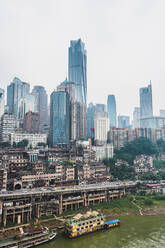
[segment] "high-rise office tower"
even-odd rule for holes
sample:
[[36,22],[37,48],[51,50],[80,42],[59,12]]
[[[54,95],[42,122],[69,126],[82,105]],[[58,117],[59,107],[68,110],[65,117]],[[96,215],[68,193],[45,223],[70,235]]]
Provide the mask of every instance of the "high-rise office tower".
[[118,128],[129,128],[130,126],[130,117],[128,116],[123,116],[119,115],[118,118]]
[[76,131],[77,140],[81,140],[86,139],[86,105],[79,102],[76,102],[76,128],[77,126]]
[[68,70],[69,77],[69,81],[74,82],[76,87],[75,94],[76,101],[87,104],[86,103],[87,97],[87,72],[86,68],[87,64],[87,56],[85,48],[85,44],[80,40],[82,39],[78,39],[70,42],[69,53],[69,72]]
[[21,100],[19,102],[19,107],[18,105],[19,111],[19,119],[22,119],[23,120],[27,112],[31,111],[33,112],[37,112],[37,97],[35,95],[31,94],[27,94],[25,97],[21,98]]
[[76,83],[75,84],[75,100],[77,103],[77,139],[85,139],[86,137],[86,112],[87,92],[87,55],[85,47],[85,44],[80,40],[82,39],[78,39],[70,42],[68,67],[69,81]]
[[95,105],[92,104],[94,103],[90,103],[88,106],[87,111],[87,138],[93,138],[94,136],[94,121],[95,109]]
[[69,100],[69,95],[67,92],[61,91],[53,91],[50,98],[50,141],[52,146],[55,146],[60,143],[63,144],[67,144],[69,143],[70,133],[69,135],[70,127],[70,121],[69,112],[70,107]]
[[94,136],[94,120],[96,115],[103,116],[107,116],[107,109],[105,104],[99,104],[93,105],[93,103],[91,103],[88,105],[87,112],[87,137],[89,138],[93,138]]
[[57,91],[64,91],[68,93],[70,98],[70,101],[75,101],[75,83],[70,81],[66,79],[66,80],[59,85],[57,87]]
[[95,107],[95,112],[107,112],[106,105],[104,104],[96,104]]
[[165,117],[165,109],[160,109],[160,117]]
[[68,93],[69,94],[70,106],[70,110],[69,108],[70,114],[69,112],[70,120],[70,140],[76,140],[77,138],[77,128],[78,123],[77,116],[77,102],[75,100],[75,83],[71,82],[66,79],[66,80],[56,87],[58,92],[63,91]]
[[140,96],[140,117],[143,118],[147,117],[151,117],[153,116],[153,112],[152,97],[152,87],[151,83],[147,86],[149,87],[140,88],[140,92],[139,90]]
[[114,127],[118,126],[116,124],[116,116],[117,118],[116,109],[116,103],[115,96],[113,95],[108,95],[107,104],[107,110],[110,122],[110,126],[111,128]]
[[48,99],[46,91],[44,87],[42,86],[34,86],[33,91],[32,89],[32,93],[37,99],[37,111],[39,112],[40,116],[40,131],[42,131],[44,127],[44,125],[47,125],[48,123]]
[[30,85],[28,83],[22,82],[19,78],[15,77],[13,80],[13,81],[7,88],[7,104],[9,107],[9,112],[13,114],[14,114],[15,118],[18,119],[19,119],[20,113],[19,114],[20,103],[24,97],[25,98],[29,93],[30,89]]
[[133,128],[140,128],[140,107],[135,107],[133,113]]
[[4,94],[4,90],[0,88],[0,119],[1,117],[4,113],[5,97]]

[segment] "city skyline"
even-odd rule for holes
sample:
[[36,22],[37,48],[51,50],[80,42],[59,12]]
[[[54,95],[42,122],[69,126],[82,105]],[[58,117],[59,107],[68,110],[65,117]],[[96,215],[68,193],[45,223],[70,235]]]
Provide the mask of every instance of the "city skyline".
[[[63,81],[67,74],[67,61],[69,41],[81,38],[85,44],[88,52],[88,102],[101,103],[106,103],[107,94],[114,94],[116,97],[118,114],[125,115],[132,115],[134,107],[139,105],[138,90],[152,80],[154,112],[158,115],[160,109],[164,109],[163,94],[164,88],[163,84],[165,79],[163,58],[164,52],[164,40],[165,36],[163,27],[164,15],[163,11],[165,4],[163,1],[133,1],[127,0],[123,3],[120,1],[95,1],[90,3],[86,1],[73,1],[60,3],[57,1],[30,1],[26,2],[17,0],[12,3],[7,0],[1,2],[1,27],[2,45],[0,49],[1,55],[1,71],[0,88],[5,89],[15,76],[26,82],[30,83],[32,88],[35,85],[43,85],[49,94],[55,89],[59,82]],[[129,101],[125,99],[125,93],[129,88]],[[59,22],[64,15],[67,22]],[[74,18],[69,14],[74,12]],[[92,93],[95,88],[95,94]],[[101,16],[100,20],[97,16]],[[38,10],[38,3],[40,7]]]

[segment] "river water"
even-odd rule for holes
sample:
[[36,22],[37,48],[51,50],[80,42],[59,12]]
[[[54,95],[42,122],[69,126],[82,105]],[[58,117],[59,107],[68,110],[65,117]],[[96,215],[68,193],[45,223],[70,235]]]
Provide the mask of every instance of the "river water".
[[84,236],[78,238],[73,240],[65,238],[64,236],[59,234],[54,241],[53,241],[39,247],[46,248],[104,248],[165,248],[165,215],[159,216],[125,216],[119,218],[121,222],[121,226],[116,228],[104,231],[101,231]]

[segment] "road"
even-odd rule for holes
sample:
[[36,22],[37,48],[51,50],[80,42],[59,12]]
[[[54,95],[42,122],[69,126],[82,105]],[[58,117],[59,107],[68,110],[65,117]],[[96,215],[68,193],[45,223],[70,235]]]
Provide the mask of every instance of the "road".
[[73,192],[83,191],[96,189],[116,189],[126,187],[131,187],[136,186],[137,182],[138,181],[128,181],[126,182],[108,182],[92,184],[83,185],[79,185],[63,187],[46,187],[30,189],[24,189],[12,191],[6,191],[0,192],[0,199],[3,198],[7,197],[27,195],[46,194],[56,193]]

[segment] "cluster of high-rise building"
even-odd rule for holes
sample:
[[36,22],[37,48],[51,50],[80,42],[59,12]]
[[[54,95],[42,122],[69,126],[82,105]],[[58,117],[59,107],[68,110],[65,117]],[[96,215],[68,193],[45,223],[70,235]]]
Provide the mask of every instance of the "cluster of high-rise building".
[[140,103],[140,107],[134,107],[132,125],[129,116],[123,115],[117,115],[116,100],[114,95],[108,95],[107,102],[107,106],[103,104],[97,104],[95,105],[92,103],[89,104],[87,110],[87,137],[93,138],[96,144],[106,143],[107,142],[113,144],[114,148],[118,148],[122,147],[126,143],[131,141],[139,137],[145,137],[150,139],[154,142],[160,138],[165,140],[164,134],[165,126],[165,110],[161,109],[159,116],[153,116],[152,88],[151,81],[147,87],[140,88],[139,93]]
[[82,140],[86,139],[86,114],[87,92],[87,78],[86,69],[87,57],[84,43],[79,39],[75,41],[71,41],[69,49],[68,74],[68,81],[67,79],[59,85],[57,87],[56,91],[53,91],[50,97],[50,133],[49,137],[52,146],[55,146],[60,143],[63,144],[68,144],[70,141],[82,139]]
[[[165,127],[165,110],[160,109],[160,116],[153,116],[152,87],[151,83],[146,87],[140,88],[139,92],[140,106],[134,108],[133,115],[133,120],[131,124],[129,115],[117,115],[117,107],[115,95],[111,94],[107,96],[107,104],[96,104],[90,103],[87,109],[87,54],[84,43],[79,39],[70,42],[70,46],[68,50],[68,77],[56,87],[50,96],[50,107],[48,107],[48,96],[45,89],[42,85],[37,85],[30,91],[30,84],[22,81],[16,76],[7,88],[7,103],[5,106],[5,93],[3,89],[0,89],[0,142],[10,142],[11,144],[19,142],[26,137],[31,145],[35,146],[37,144],[33,140],[39,140],[39,143],[45,143],[45,137],[48,137],[49,143],[52,147],[59,145],[66,145],[75,140],[86,140],[91,138],[93,145],[106,147],[109,142],[116,147],[121,147],[125,142],[133,139],[139,135],[134,135],[135,130],[152,129],[161,129]],[[154,136],[153,140],[158,139]],[[118,140],[117,145],[115,140]]]
[[40,143],[44,143],[45,139],[45,134],[48,136],[49,142],[53,147],[59,144],[65,145],[74,140],[84,140],[87,138],[86,133],[86,115],[87,93],[87,75],[86,71],[87,57],[85,45],[80,39],[70,42],[70,46],[68,52],[68,79],[58,85],[56,90],[53,91],[50,97],[50,110],[48,107],[48,97],[45,88],[41,85],[36,85],[30,92],[30,84],[22,81],[16,76],[7,88],[7,103],[5,107],[5,101],[4,90],[0,88],[0,142],[9,142],[11,143],[20,141],[24,137],[29,140],[33,135],[33,139],[40,140]]
[[[0,98],[0,105],[1,103],[0,110],[1,113],[0,118],[0,142],[8,142],[12,144],[13,137],[18,136],[23,140],[25,135],[29,134],[29,138],[33,133],[34,138],[40,135],[39,142],[47,142],[47,138],[45,141],[44,126],[47,125],[48,127],[48,103],[47,94],[43,86],[35,86],[30,93],[30,84],[22,81],[18,78],[16,76],[7,88],[7,105],[5,105],[5,100],[4,91],[0,90],[1,93]],[[18,142],[22,140],[16,141]],[[30,141],[30,139],[27,140]]]

